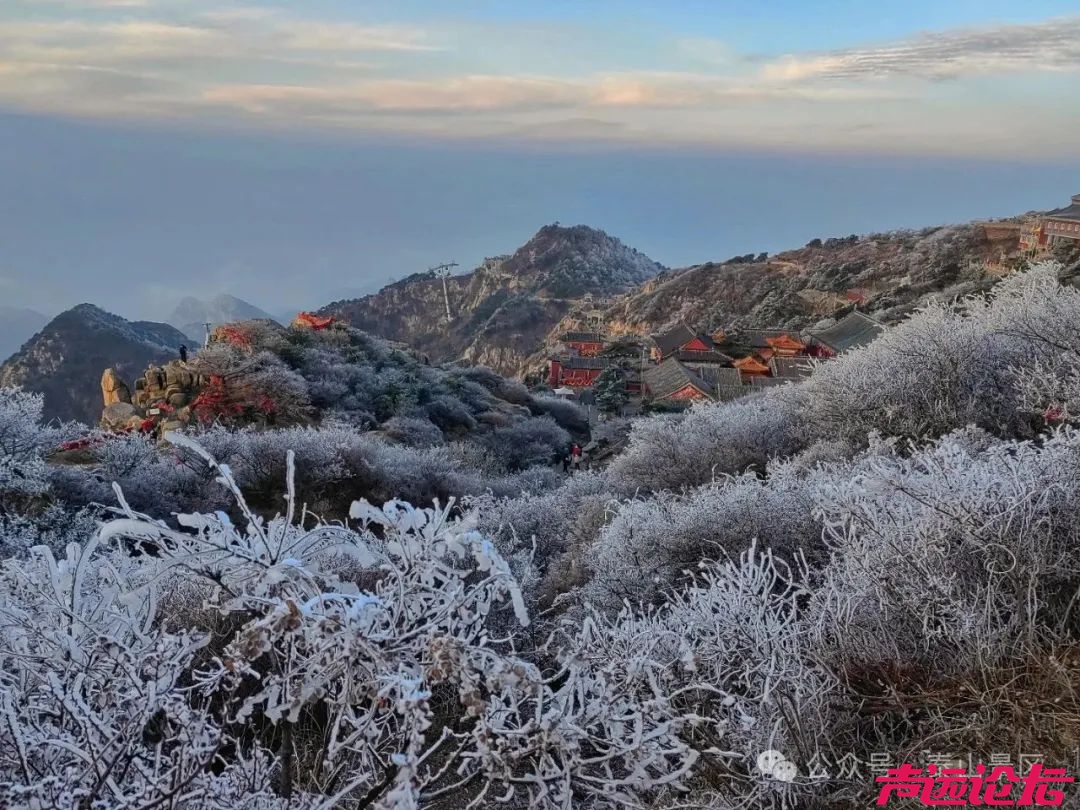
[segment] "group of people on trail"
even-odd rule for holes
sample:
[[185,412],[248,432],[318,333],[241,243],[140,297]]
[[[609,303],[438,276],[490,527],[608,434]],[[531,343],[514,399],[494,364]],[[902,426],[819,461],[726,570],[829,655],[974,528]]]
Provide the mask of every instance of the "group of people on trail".
[[563,471],[568,472],[571,468],[578,469],[581,463],[582,457],[582,449],[579,444],[574,443],[568,453],[564,454],[561,459]]

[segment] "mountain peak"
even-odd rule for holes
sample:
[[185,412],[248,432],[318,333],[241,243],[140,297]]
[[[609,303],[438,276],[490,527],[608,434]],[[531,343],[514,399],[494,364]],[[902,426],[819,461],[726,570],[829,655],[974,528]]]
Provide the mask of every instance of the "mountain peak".
[[587,295],[604,298],[628,291],[663,271],[664,267],[601,230],[583,225],[565,226],[557,222],[541,227],[527,242],[508,255],[487,258],[471,272],[440,279],[434,272],[415,273],[363,298],[336,302],[321,310],[363,330],[413,346],[438,361],[463,359],[486,364],[503,373],[518,373],[522,361],[533,352],[545,334]]
[[184,297],[178,304],[166,322],[183,332],[190,340],[201,341],[205,333],[205,324],[209,323],[213,327],[223,324],[249,320],[274,320],[273,316],[252,304],[227,293],[219,293],[210,299],[204,300],[189,296]]
[[50,418],[96,422],[102,407],[100,380],[102,369],[114,367],[122,377],[132,378],[152,362],[160,362],[175,356],[178,347],[188,339],[180,332],[165,323],[130,321],[90,303],[82,303],[60,314],[51,320],[0,367],[0,386],[18,386],[45,394],[45,414]]
[[602,230],[586,225],[565,226],[557,222],[540,228],[534,236],[502,263],[501,269],[521,278],[532,279],[531,288],[539,294],[552,297],[579,298],[586,294],[607,295],[628,290],[663,271],[664,267]]

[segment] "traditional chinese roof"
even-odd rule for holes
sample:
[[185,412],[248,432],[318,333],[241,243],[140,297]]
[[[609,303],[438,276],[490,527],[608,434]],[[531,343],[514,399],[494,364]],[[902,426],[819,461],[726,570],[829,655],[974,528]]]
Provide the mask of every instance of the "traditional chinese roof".
[[708,351],[702,351],[681,349],[675,352],[673,356],[680,361],[687,363],[705,363],[721,365],[730,365],[733,361],[732,357],[713,348]]
[[303,327],[318,330],[326,329],[336,321],[333,317],[322,317],[310,312],[302,311],[293,319],[292,324],[295,327]]
[[773,357],[770,363],[774,377],[804,378],[810,375],[812,371],[812,365],[809,359],[805,357]]
[[777,351],[801,351],[806,348],[806,344],[787,333],[774,337],[766,337],[765,340],[768,346]]
[[770,340],[775,340],[786,336],[790,337],[790,331],[779,329],[748,329],[740,330],[729,338],[734,342],[752,349],[760,349],[770,347]]
[[708,347],[715,348],[715,344],[710,336],[698,333],[685,324],[680,324],[664,332],[651,336],[653,343],[663,356],[667,356],[696,339],[700,340]]
[[769,366],[752,356],[748,356],[734,361],[733,366],[741,372],[763,374],[770,372]]
[[1046,214],[1046,219],[1052,219],[1074,221],[1080,221],[1080,194],[1073,196],[1071,205],[1051,211]]
[[684,363],[688,369],[699,377],[714,390],[721,386],[736,386],[741,385],[741,375],[737,368],[709,364],[695,365],[691,363]]
[[812,337],[830,349],[838,353],[870,343],[884,330],[884,326],[879,322],[860,312],[853,311],[832,326],[822,330],[811,332]]
[[613,364],[612,358],[600,357],[560,356],[552,358],[552,360],[560,363],[563,368],[568,369],[597,369],[602,370]]
[[561,341],[565,343],[575,342],[584,343],[595,343],[602,344],[604,340],[603,334],[596,332],[566,332],[561,337]]
[[690,385],[705,396],[712,398],[713,393],[709,384],[685,365],[674,358],[669,358],[659,364],[646,369],[643,376],[644,381],[653,399],[663,399],[672,395]]

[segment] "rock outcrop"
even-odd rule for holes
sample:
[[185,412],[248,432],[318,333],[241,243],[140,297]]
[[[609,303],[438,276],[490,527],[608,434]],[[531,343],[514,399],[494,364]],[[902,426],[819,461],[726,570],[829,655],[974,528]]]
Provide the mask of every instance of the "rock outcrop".
[[135,382],[134,405],[144,408],[167,406],[175,410],[180,410],[190,405],[196,397],[202,382],[199,376],[189,369],[188,364],[178,361],[171,361],[162,366],[150,365]]
[[131,403],[131,394],[129,388],[120,378],[114,368],[108,368],[102,373],[101,386],[104,407],[119,403]]
[[100,424],[103,429],[111,431],[127,431],[141,428],[144,418],[144,413],[129,402],[115,402],[107,404],[102,413]]
[[201,376],[192,371],[186,363],[175,360],[162,365],[150,364],[135,381],[133,396],[127,385],[111,367],[102,374],[103,409],[99,425],[104,429],[114,431],[138,430],[148,432],[179,429],[192,420],[192,404],[197,398],[204,381]]

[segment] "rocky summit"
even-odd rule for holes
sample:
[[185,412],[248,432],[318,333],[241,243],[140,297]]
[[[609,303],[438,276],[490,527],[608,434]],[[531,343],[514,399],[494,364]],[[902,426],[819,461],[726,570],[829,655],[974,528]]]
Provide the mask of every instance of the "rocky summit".
[[192,342],[182,333],[168,324],[140,321],[129,321],[91,304],[81,304],[58,315],[0,367],[0,386],[16,386],[45,395],[45,418],[80,421],[96,425],[102,413],[102,370],[112,367],[121,379],[131,379],[140,374],[149,363],[160,363],[177,356],[179,345]]
[[530,240],[511,255],[489,258],[470,273],[442,278],[434,272],[418,273],[389,285],[376,294],[330,304],[320,314],[335,316],[357,328],[414,346],[436,362],[458,360],[485,365],[505,374],[516,374],[552,327],[586,297],[604,298],[631,290],[664,270],[658,263],[600,230],[583,226],[566,227],[555,224],[541,228]]

